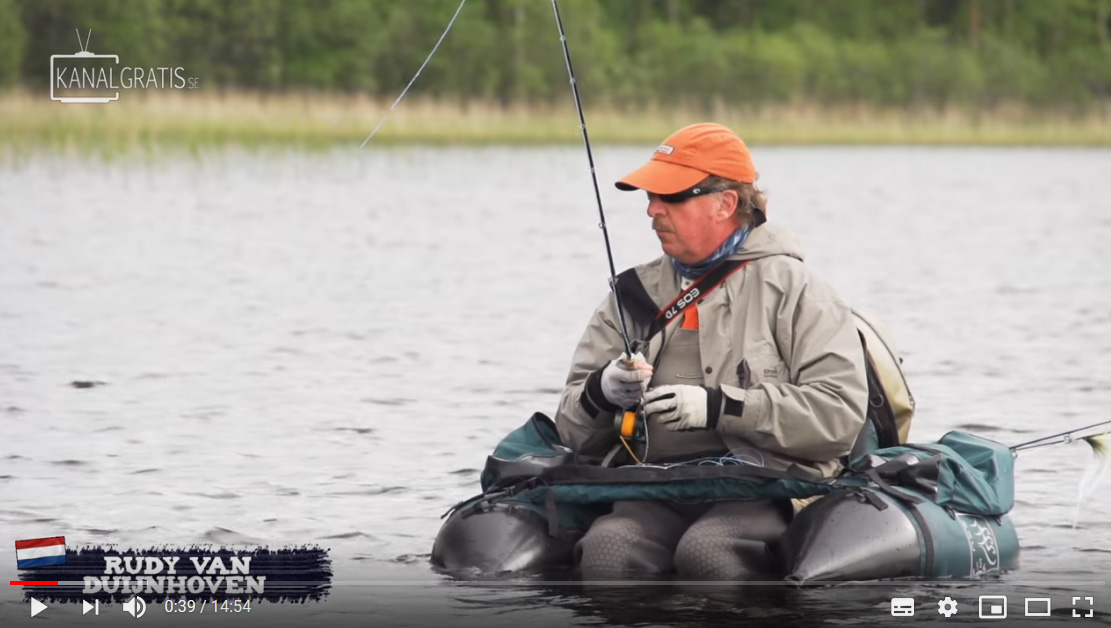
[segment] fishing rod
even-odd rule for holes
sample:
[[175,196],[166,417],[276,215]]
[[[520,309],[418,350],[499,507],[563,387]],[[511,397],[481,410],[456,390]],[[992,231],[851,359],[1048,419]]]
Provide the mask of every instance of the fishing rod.
[[[631,361],[633,353],[632,344],[629,338],[624,312],[624,308],[617,290],[617,277],[599,188],[597,180],[596,171],[580,96],[557,0],[551,0],[559,33],[566,65],[580,123],[580,127],[585,146],[600,219],[599,227],[603,234],[610,274],[609,283],[614,300],[620,324],[620,330],[627,357]],[[383,117],[363,142],[361,148],[365,147],[374,137],[392,112],[405,96],[442,43],[458,17],[466,1],[462,0],[447,26],[423,63]]]
[[1011,451],[1016,452],[1024,450],[1057,444],[1071,442],[1076,439],[1087,440],[1091,445],[1093,439],[1103,435],[1111,434],[1111,431],[1108,431],[1076,437],[1076,433],[1107,425],[1111,425],[1111,420],[1106,420],[1094,424],[1043,437],[1015,445],[1010,447]]
[[600,220],[599,227],[602,232],[605,245],[610,275],[609,284],[615,304],[620,325],[620,331],[623,339],[628,360],[632,360],[633,352],[626,325],[623,306],[617,288],[617,278],[597,177],[578,87],[557,0],[551,0],[559,33],[564,57],[580,123],[581,132],[586,150]]
[[[557,0],[551,0],[559,33],[566,65],[580,123],[580,127],[585,146],[600,219],[599,227],[602,231],[610,274],[609,283],[619,319],[621,336],[624,343],[627,359],[631,361],[633,353],[625,318],[623,305],[617,290],[617,276],[612,254],[594,162],[580,96]],[[363,142],[360,148],[364,148],[374,138],[389,116],[405,96],[438,49],[458,17],[466,1],[461,1],[445,29],[425,60],[382,118]]]

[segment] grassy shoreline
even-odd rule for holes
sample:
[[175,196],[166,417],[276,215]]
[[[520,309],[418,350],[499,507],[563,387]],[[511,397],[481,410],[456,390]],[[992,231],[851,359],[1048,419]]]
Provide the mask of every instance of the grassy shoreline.
[[[359,96],[229,93],[122,94],[117,102],[100,105],[69,105],[50,101],[48,95],[23,92],[0,92],[0,150],[20,152],[50,150],[115,154],[139,150],[220,148],[226,146],[319,149],[358,147],[388,109],[390,103]],[[710,119],[729,125],[754,145],[848,145],[1111,146],[1111,106],[1080,116],[1040,112],[1013,106],[987,111],[958,110],[909,112],[865,106],[820,107],[813,105],[778,106],[756,111],[722,108],[712,112],[678,108],[648,108],[632,111],[587,105],[586,116],[592,142],[603,144],[653,144],[683,124]],[[569,96],[566,106],[534,105],[504,108],[485,103],[459,104],[412,98],[402,102],[374,139],[373,145],[408,144],[457,145],[548,145],[581,143],[577,117]]]

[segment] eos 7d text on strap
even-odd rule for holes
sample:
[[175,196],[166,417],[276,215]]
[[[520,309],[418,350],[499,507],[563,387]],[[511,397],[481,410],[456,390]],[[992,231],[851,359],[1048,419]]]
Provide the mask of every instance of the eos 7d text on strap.
[[726,260],[703,275],[665,307],[657,311],[657,306],[647,292],[634,269],[628,269],[618,276],[617,285],[628,315],[637,322],[649,328],[642,341],[647,342],[678,318],[685,309],[702,301],[731,275],[747,265],[749,261]]
[[733,273],[747,265],[748,261],[726,260],[703,275],[658,313],[650,328],[646,339],[650,339],[663,330],[672,322],[688,307],[703,300],[707,295],[719,286]]

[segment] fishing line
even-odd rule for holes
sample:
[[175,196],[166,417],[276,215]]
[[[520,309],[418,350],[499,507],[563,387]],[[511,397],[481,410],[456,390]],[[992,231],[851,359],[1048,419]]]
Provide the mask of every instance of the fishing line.
[[619,436],[620,443],[624,446],[627,451],[632,458],[638,465],[643,464],[642,460],[636,456],[633,449],[628,442],[624,437]]
[[393,111],[404,97],[415,82],[438,49],[448,33],[451,29],[465,4],[466,0],[461,1],[450,21],[431,51],[412,78],[377,125],[363,142],[359,148],[364,148],[377,133]]
[[643,429],[645,446],[644,447],[644,457],[646,461],[649,455],[650,447],[650,431],[647,418],[645,415],[644,420]]
[[611,294],[613,295],[620,324],[620,330],[625,347],[627,357],[631,360],[633,352],[626,325],[623,307],[617,289],[617,279],[607,227],[590,143],[576,78],[574,72],[566,36],[559,9],[558,0],[552,0],[552,4],[569,78],[580,123],[580,127],[585,146],[600,219],[599,227],[602,231],[609,265]]

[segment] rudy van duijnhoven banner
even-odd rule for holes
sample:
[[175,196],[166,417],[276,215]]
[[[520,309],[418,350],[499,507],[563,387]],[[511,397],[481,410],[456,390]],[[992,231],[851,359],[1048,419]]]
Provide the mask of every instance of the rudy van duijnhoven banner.
[[138,595],[155,602],[171,599],[255,599],[279,602],[300,602],[323,599],[330,589],[332,574],[327,550],[316,547],[233,549],[198,546],[183,548],[162,547],[143,550],[121,550],[110,547],[89,546],[74,550],[67,549],[64,536],[16,541],[16,558],[25,597],[75,602],[88,601],[121,602]]

